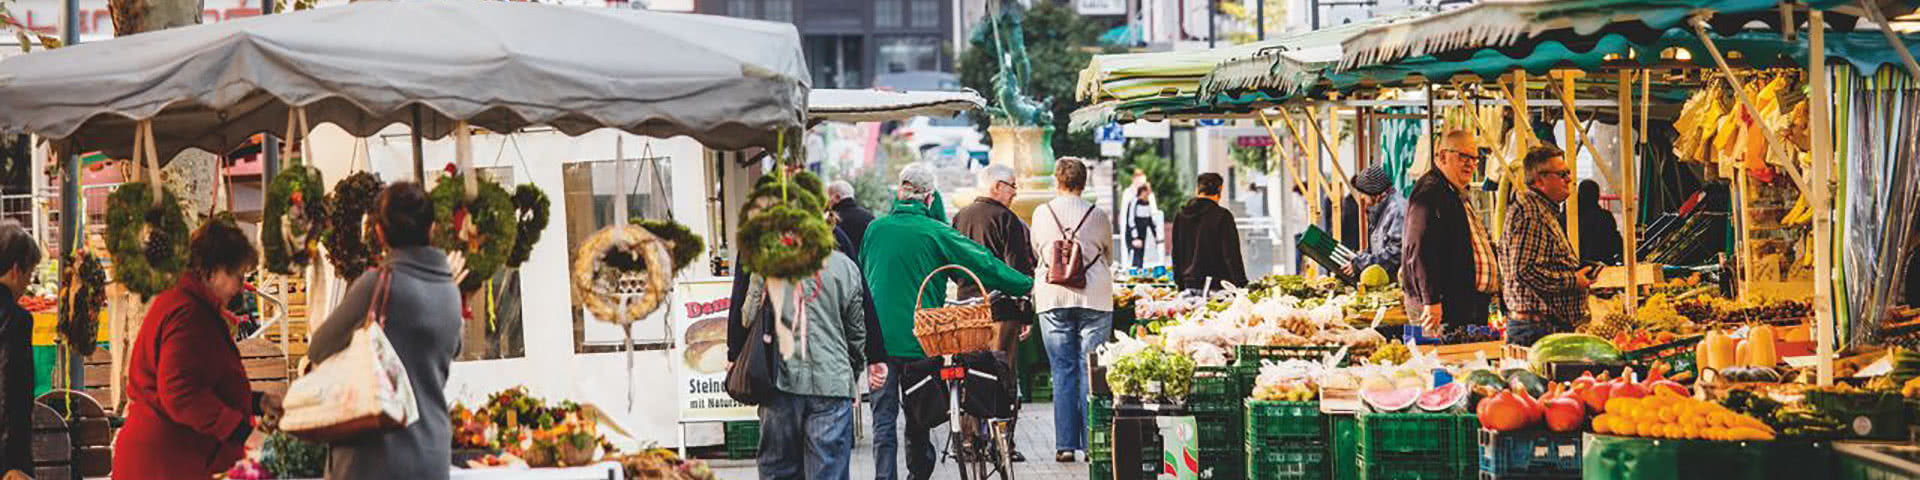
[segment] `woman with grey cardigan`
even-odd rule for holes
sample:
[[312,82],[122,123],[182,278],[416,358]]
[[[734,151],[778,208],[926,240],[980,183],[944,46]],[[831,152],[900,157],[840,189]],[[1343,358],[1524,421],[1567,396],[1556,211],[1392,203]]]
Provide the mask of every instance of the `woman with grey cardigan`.
[[451,432],[444,388],[451,364],[461,346],[462,306],[452,267],[446,254],[428,245],[434,210],[425,190],[416,183],[402,182],[389,186],[377,199],[375,234],[388,249],[384,267],[365,272],[350,285],[344,300],[310,338],[308,358],[316,364],[345,348],[364,319],[382,271],[390,272],[385,331],[406,368],[421,419],[406,428],[365,434],[333,443],[325,475],[329,479],[369,479],[374,478],[449,479],[451,459]]

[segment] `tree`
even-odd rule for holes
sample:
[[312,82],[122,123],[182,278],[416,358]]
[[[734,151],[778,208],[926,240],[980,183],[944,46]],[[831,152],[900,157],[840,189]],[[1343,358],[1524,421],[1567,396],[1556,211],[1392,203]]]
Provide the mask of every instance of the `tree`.
[[[1023,35],[1031,65],[1032,83],[1026,91],[1050,107],[1054,118],[1053,148],[1056,156],[1098,157],[1098,148],[1090,132],[1071,133],[1068,127],[1071,113],[1077,106],[1074,93],[1079,71],[1088,64],[1106,26],[1080,16],[1071,6],[1049,1],[1038,1],[1025,12]],[[991,21],[984,21],[960,57],[958,70],[962,86],[984,93],[992,92],[992,79],[999,69],[991,33]],[[976,126],[984,131],[990,122],[984,112],[976,110],[970,114]],[[1017,2],[996,3],[995,14],[1000,5],[1010,5],[1017,8]]]
[[0,26],[14,35],[20,48],[23,52],[31,51],[32,45],[36,39],[45,49],[59,48],[63,43],[58,37],[31,32],[11,14],[9,8],[14,2],[10,0],[0,0]]

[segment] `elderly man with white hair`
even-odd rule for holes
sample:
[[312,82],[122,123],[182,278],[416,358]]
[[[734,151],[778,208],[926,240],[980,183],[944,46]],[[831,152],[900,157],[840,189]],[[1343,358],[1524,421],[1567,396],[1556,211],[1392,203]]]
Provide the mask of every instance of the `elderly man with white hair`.
[[854,256],[858,259],[858,248],[863,240],[866,230],[875,217],[871,211],[860,205],[856,198],[853,186],[845,180],[837,180],[828,185],[827,191],[830,213],[836,217],[838,226],[852,241]]
[[[953,228],[983,246],[996,257],[1020,273],[1032,276],[1037,262],[1028,225],[1010,207],[1018,191],[1014,169],[1003,164],[993,164],[979,171],[978,195],[971,204],[961,209],[953,218]],[[1000,351],[1011,353],[1030,330],[1034,316],[1031,302],[1009,297],[993,298],[994,319],[998,322],[996,336]],[[985,294],[969,282],[960,282],[958,294],[963,299],[981,298]],[[1004,381],[1013,389],[1023,378],[1016,361],[1009,361],[1014,375]],[[1025,462],[1025,457],[1016,448],[1009,457],[1016,462]]]
[[[1008,266],[989,251],[942,221],[934,172],[918,162],[902,170],[892,211],[870,223],[860,250],[860,261],[880,319],[880,327],[890,359],[884,364],[870,369],[869,384],[880,392],[874,397],[876,479],[897,479],[897,442],[895,430],[902,398],[902,375],[885,372],[900,372],[906,364],[926,357],[913,331],[915,303],[934,306],[945,305],[948,274],[935,276],[922,293],[919,287],[937,268],[955,264],[974,272],[987,289],[1023,297],[1034,287],[1032,278]],[[906,431],[909,478],[917,480],[930,477],[936,460],[927,428],[910,428]],[[983,351],[993,346],[980,345]]]

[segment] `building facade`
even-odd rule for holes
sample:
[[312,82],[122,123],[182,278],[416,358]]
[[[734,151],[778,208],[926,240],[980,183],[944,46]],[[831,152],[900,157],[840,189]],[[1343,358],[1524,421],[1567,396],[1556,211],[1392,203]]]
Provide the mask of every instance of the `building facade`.
[[695,10],[699,13],[793,23],[801,34],[814,88],[869,88],[877,76],[892,73],[927,71],[953,72],[954,66],[951,41],[956,5],[952,0],[697,0]]

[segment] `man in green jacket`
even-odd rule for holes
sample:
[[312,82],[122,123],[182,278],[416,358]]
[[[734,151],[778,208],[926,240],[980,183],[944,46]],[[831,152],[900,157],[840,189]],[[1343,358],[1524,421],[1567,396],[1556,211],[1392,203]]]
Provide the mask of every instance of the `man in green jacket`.
[[[916,297],[923,280],[933,271],[945,265],[960,265],[974,272],[988,290],[1024,296],[1032,289],[1033,279],[1008,267],[985,248],[944,223],[944,213],[935,209],[939,204],[933,171],[921,164],[912,164],[901,171],[896,199],[889,214],[870,223],[860,253],[864,276],[872,295],[889,358],[885,364],[870,368],[869,384],[880,392],[874,397],[876,479],[893,480],[897,477],[897,443],[895,427],[900,410],[902,390],[899,372],[906,363],[926,357],[913,332]],[[922,480],[930,476],[936,459],[927,431],[906,431],[909,479]],[[944,306],[948,280],[973,281],[963,273],[948,269],[928,283],[920,304],[930,307]]]

